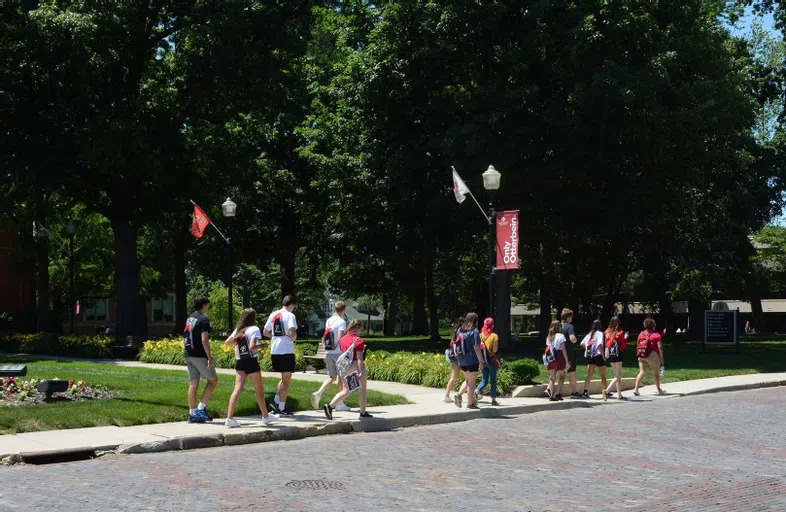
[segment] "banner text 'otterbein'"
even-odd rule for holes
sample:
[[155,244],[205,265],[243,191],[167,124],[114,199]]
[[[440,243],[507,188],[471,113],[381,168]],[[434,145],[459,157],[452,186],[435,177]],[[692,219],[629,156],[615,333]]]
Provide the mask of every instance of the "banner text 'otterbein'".
[[519,268],[518,245],[519,245],[518,210],[513,211],[505,211],[497,213],[496,220],[496,236],[497,250],[496,267],[500,270],[511,270]]

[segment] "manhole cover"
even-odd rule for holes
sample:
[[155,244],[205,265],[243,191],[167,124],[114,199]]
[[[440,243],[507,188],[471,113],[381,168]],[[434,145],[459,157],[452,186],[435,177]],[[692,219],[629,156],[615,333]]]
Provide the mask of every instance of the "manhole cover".
[[337,490],[342,490],[345,484],[341,482],[321,480],[293,480],[286,484],[287,487],[300,490],[326,490],[330,489]]

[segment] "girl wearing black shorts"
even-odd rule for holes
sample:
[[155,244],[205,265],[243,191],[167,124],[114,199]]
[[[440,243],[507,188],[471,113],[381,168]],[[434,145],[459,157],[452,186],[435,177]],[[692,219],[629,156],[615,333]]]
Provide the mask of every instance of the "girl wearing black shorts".
[[263,337],[256,323],[256,311],[251,308],[245,308],[238,321],[236,329],[224,342],[229,346],[234,346],[236,362],[235,366],[236,372],[235,386],[229,401],[227,418],[225,422],[226,427],[234,428],[242,426],[233,417],[236,405],[244,388],[247,377],[250,377],[255,391],[257,402],[263,417],[263,423],[270,424],[277,420],[278,416],[268,412],[265,402],[263,385],[258,358],[259,341]]
[[584,384],[584,388],[582,398],[589,398],[589,394],[588,389],[595,372],[596,366],[599,370],[605,397],[605,390],[607,382],[606,373],[604,342],[604,336],[601,321],[596,319],[593,323],[590,332],[580,344],[585,348],[585,356],[588,362],[588,368],[587,377]]
[[626,346],[627,338],[627,334],[622,331],[618,317],[612,317],[605,332],[605,353],[607,361],[611,364],[614,374],[614,378],[609,384],[604,393],[604,400],[608,395],[615,384],[618,395],[617,398],[621,401],[625,399],[621,392],[621,382],[622,354]]
[[[478,409],[477,399],[472,391],[475,386],[478,372],[483,370],[483,367],[486,363],[485,356],[480,347],[480,335],[477,329],[478,317],[477,313],[468,313],[464,318],[464,322],[460,329],[461,342],[457,344],[457,356],[458,364],[464,375],[467,386],[467,409]],[[455,401],[457,407],[461,407],[461,398],[459,393]]]

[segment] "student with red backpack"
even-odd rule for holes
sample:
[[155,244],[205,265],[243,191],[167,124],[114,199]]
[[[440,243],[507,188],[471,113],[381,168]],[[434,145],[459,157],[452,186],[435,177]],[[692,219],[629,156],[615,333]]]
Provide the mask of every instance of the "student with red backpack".
[[621,384],[622,354],[626,347],[627,343],[627,334],[622,331],[618,317],[612,317],[605,332],[605,352],[606,360],[611,364],[614,374],[614,378],[604,391],[604,399],[605,401],[615,384],[618,395],[617,397],[620,401],[625,399],[621,391]]
[[665,391],[660,386],[660,378],[659,374],[660,368],[663,363],[663,354],[662,339],[659,333],[655,332],[656,324],[653,318],[647,318],[644,322],[645,331],[643,331],[639,334],[636,347],[640,370],[636,378],[633,394],[639,396],[639,388],[648,368],[651,370],[657,390],[659,395],[666,395]]
[[[546,393],[550,401],[558,401],[563,400],[561,395],[565,377],[565,371],[568,358],[566,347],[566,338],[562,333],[562,323],[558,320],[554,320],[550,326],[546,340],[546,349],[544,353],[543,360],[547,370],[550,372],[549,383]],[[555,383],[559,378],[559,383],[555,390]]]

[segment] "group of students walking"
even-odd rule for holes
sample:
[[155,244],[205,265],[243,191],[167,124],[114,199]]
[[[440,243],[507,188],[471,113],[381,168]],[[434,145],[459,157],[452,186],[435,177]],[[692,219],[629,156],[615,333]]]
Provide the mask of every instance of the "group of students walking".
[[[467,409],[478,409],[478,402],[485,388],[490,386],[491,405],[498,406],[497,395],[497,372],[501,363],[499,357],[499,341],[498,336],[494,331],[494,319],[486,318],[480,331],[477,330],[478,314],[471,312],[458,319],[454,325],[454,335],[445,354],[446,359],[451,365],[451,374],[446,388],[444,401],[448,403],[453,402],[458,408],[462,408],[464,394],[466,394]],[[458,393],[451,398],[450,394],[455,384],[456,380],[463,371],[464,380]],[[479,372],[481,376],[481,382],[475,387]],[[473,392],[469,391],[471,385]]]
[[[600,320],[594,320],[590,331],[581,342],[588,367],[587,376],[581,393],[578,392],[576,377],[576,358],[572,345],[578,342],[573,324],[573,312],[567,308],[562,310],[561,320],[555,320],[551,323],[546,339],[546,346],[543,357],[544,364],[549,372],[549,384],[545,392],[551,402],[563,400],[562,393],[566,371],[569,375],[571,398],[590,398],[589,387],[597,368],[601,378],[603,401],[613,396],[612,389],[616,388],[618,400],[625,400],[621,390],[622,368],[622,356],[627,347],[628,333],[623,331],[618,317],[612,317],[605,331]],[[639,388],[647,370],[651,370],[658,394],[666,394],[660,385],[660,376],[664,366],[662,338],[659,333],[655,332],[656,322],[648,317],[644,322],[644,330],[639,334],[636,344],[636,353],[639,364],[639,372],[636,378],[633,394],[639,396]],[[613,369],[614,379],[607,385],[606,370],[607,365]]]
[[[280,418],[294,415],[286,405],[292,374],[295,369],[294,343],[297,338],[296,303],[294,296],[285,296],[282,302],[282,308],[271,313],[261,330],[257,324],[257,312],[252,308],[244,309],[233,332],[225,339],[225,344],[234,348],[236,377],[234,389],[230,397],[225,425],[232,428],[242,426],[234,417],[235,409],[246,382],[250,377],[264,424],[271,424]],[[330,318],[322,341],[325,345],[328,377],[317,392],[312,394],[312,405],[317,409],[322,394],[330,383],[339,380],[338,392],[331,402],[324,407],[326,416],[332,420],[332,410],[351,410],[342,402],[352,391],[359,390],[360,418],[372,417],[366,411],[366,374],[363,362],[365,345],[359,335],[363,327],[361,321],[353,320],[348,325],[343,317],[345,306],[340,300],[335,307],[335,314]],[[189,403],[188,423],[210,422],[214,419],[208,414],[206,406],[218,382],[214,358],[211,353],[209,341],[210,323],[205,315],[209,308],[209,298],[197,297],[194,301],[195,312],[188,318],[185,328],[183,342],[189,379],[188,399]],[[258,357],[263,338],[270,338],[270,349],[273,371],[282,374],[271,404],[265,404],[264,389]],[[200,378],[205,378],[206,382],[199,404],[196,402]]]

